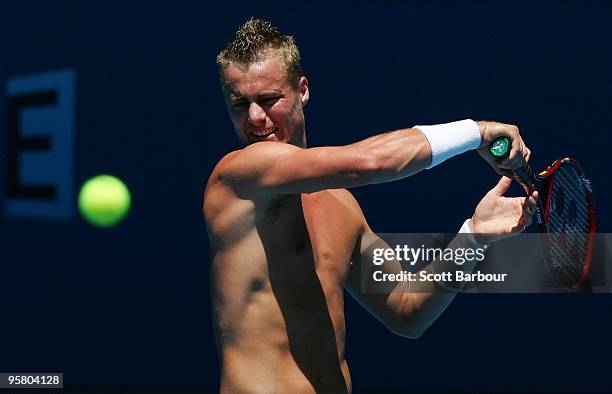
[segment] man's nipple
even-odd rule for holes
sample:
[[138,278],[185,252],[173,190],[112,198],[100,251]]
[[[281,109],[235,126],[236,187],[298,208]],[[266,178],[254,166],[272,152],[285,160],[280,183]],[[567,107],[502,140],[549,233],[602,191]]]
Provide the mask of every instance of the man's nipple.
[[251,280],[250,291],[252,292],[256,292],[261,290],[264,286],[264,281],[261,279],[256,279],[252,281]]

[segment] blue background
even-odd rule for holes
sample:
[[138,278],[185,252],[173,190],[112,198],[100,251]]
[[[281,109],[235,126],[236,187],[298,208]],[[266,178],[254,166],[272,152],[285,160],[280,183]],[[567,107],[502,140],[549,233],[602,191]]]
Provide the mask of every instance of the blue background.
[[[609,232],[612,226],[609,202],[612,197],[608,153],[612,95],[612,4],[602,1],[491,2],[485,1],[385,1],[323,2],[151,2],[4,2],[0,7],[0,171],[6,177],[6,78],[67,68],[76,71],[76,122],[75,179],[78,185],[95,174],[110,173],[122,178],[132,190],[133,210],[124,222],[110,231],[93,228],[77,215],[68,222],[13,219],[0,212],[0,306],[2,310],[0,372],[64,371],[66,382],[75,385],[216,388],[219,371],[210,315],[208,276],[208,243],[201,211],[202,189],[217,159],[238,146],[218,85],[215,56],[248,16],[264,17],[298,40],[312,97],[305,111],[310,146],[347,144],[387,130],[468,118],[498,120],[518,125],[533,153],[532,166],[539,168],[566,153],[580,160],[595,186],[600,232]],[[395,337],[347,297],[348,358],[356,389],[499,391],[612,391],[610,372],[612,305],[610,295],[460,295],[434,326],[419,341]],[[353,190],[375,232],[454,232],[482,196],[498,179],[474,151],[404,181]],[[5,204],[5,183],[0,181],[0,203]]]

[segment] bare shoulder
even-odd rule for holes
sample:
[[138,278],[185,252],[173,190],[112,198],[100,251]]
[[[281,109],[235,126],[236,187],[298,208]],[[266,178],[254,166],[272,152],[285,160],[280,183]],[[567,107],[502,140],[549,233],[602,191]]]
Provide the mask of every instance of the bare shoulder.
[[230,181],[235,178],[239,178],[253,172],[256,168],[268,165],[273,162],[282,159],[283,155],[301,150],[302,149],[289,144],[274,142],[259,142],[247,146],[242,149],[234,151],[228,154],[221,159],[213,171],[221,180]]
[[302,149],[289,144],[272,142],[259,142],[247,146],[239,150],[232,151],[220,159],[209,176],[203,195],[203,211],[205,219],[209,222],[227,209],[239,205],[243,208],[247,208],[254,200],[263,203],[274,198],[274,194],[255,193],[260,176],[275,163],[283,160],[283,155]]
[[241,150],[237,150],[227,154],[216,164],[207,181],[203,194],[203,213],[208,222],[222,206],[224,202],[228,202],[228,197],[232,198],[232,190],[223,180],[224,168],[229,165],[240,154]]
[[242,149],[231,152],[221,159],[212,173],[209,183],[211,186],[217,183],[222,183],[233,188],[235,192],[245,198],[258,196],[273,191],[262,188],[262,180],[267,179],[266,176],[272,169],[280,167],[284,164],[293,162],[294,158],[288,155],[302,150],[303,149],[289,144],[277,142],[259,142],[247,146]]
[[206,184],[205,193],[205,198],[208,191],[209,192],[216,183],[220,181],[227,170],[226,167],[231,166],[233,161],[237,160],[242,150],[237,150],[231,152],[227,154],[219,160],[215,166],[208,179]]

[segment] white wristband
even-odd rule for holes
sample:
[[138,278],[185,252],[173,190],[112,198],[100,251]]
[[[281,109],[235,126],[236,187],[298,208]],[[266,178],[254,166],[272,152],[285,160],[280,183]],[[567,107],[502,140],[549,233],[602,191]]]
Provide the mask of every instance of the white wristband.
[[[474,238],[469,226],[471,219],[466,219],[458,232],[460,234],[466,234],[466,236],[454,239],[449,245],[449,247],[454,244],[453,248],[456,247],[460,247],[469,246],[485,250],[488,248],[488,244],[481,244]],[[447,281],[443,280],[436,280],[436,284],[445,290],[451,292],[457,292],[462,290],[465,285],[465,282],[459,282],[452,280]],[[434,275],[442,273],[451,272],[458,270],[457,266],[452,266],[453,262],[450,267],[443,262],[438,263],[434,261],[431,266],[431,270]],[[438,267],[441,263],[443,268]],[[464,245],[466,241],[469,245]],[[471,272],[472,268],[468,270]]]
[[467,219],[463,224],[460,229],[458,233],[469,234],[469,241],[472,242],[479,247],[485,250],[487,249],[489,245],[487,244],[483,244],[478,242],[473,235],[469,227],[469,222],[470,224],[471,219]]
[[431,147],[432,155],[431,163],[428,169],[433,167],[454,156],[479,147],[481,142],[481,137],[480,130],[476,122],[470,119],[459,121],[444,124],[428,126],[413,126],[424,134],[428,141]]

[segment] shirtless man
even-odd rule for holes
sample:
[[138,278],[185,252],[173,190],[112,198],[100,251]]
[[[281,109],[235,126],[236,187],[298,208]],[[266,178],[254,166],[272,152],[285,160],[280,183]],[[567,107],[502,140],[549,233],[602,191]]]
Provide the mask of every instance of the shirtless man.
[[[267,22],[250,19],[218,56],[222,87],[235,130],[245,147],[222,157],[211,175],[205,191],[203,208],[212,249],[212,290],[217,336],[221,358],[221,393],[351,393],[351,380],[344,352],[345,329],[343,288],[353,296],[394,333],[416,339],[442,312],[455,296],[432,283],[425,291],[408,292],[404,283],[386,294],[362,292],[359,274],[361,261],[372,260],[364,237],[375,238],[356,200],[346,188],[402,179],[432,166],[453,155],[475,148],[501,174],[529,159],[529,151],[523,144],[516,127],[499,123],[465,121],[443,125],[404,129],[375,136],[346,146],[307,148],[303,109],[309,99],[308,81],[301,71],[299,53],[292,39],[281,34]],[[532,219],[537,194],[524,198],[503,198],[511,180],[503,176],[499,183],[481,201],[471,219],[463,225],[463,232],[472,232],[473,245],[478,245],[520,232]],[[487,146],[502,134],[512,140],[512,151],[508,160],[498,163],[488,155]],[[400,264],[384,264],[386,272],[400,271]],[[466,263],[461,269],[468,271],[474,267]]]

